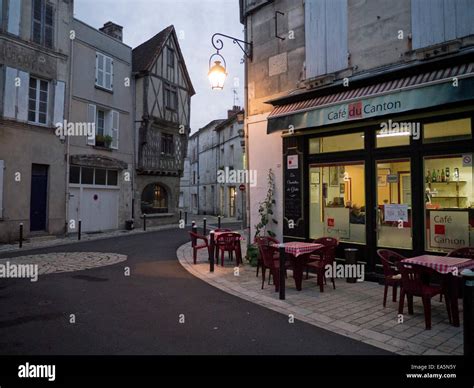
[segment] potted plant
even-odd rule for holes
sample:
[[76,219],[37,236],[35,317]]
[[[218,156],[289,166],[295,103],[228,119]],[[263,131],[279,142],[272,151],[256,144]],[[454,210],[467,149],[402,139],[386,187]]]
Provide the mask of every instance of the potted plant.
[[255,227],[255,234],[254,239],[258,236],[263,236],[267,235],[271,237],[275,237],[277,235],[272,231],[267,229],[269,222],[272,221],[275,225],[279,222],[273,218],[273,205],[275,204],[274,195],[274,177],[272,169],[269,169],[267,180],[268,186],[267,194],[264,201],[259,204],[258,212],[260,216],[260,221]]
[[103,135],[97,134],[95,138],[95,145],[100,147],[104,147],[105,145],[105,137]]
[[247,249],[247,253],[246,258],[249,263],[252,267],[256,267],[258,262],[258,257],[259,253],[258,248],[256,245],[257,244],[248,244]]
[[112,136],[108,135],[107,135],[105,136],[104,137],[104,141],[105,147],[110,148],[111,144],[113,140]]

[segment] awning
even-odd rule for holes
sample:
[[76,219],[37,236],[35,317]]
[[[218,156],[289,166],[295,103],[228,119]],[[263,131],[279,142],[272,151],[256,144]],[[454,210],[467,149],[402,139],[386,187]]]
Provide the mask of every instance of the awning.
[[[459,102],[474,99],[474,61],[463,64],[452,66],[352,89],[336,93],[276,106],[268,117],[268,133],[293,128],[294,130],[327,125],[349,121],[405,112],[412,110],[432,107],[454,102]],[[453,81],[456,76],[457,83]]]

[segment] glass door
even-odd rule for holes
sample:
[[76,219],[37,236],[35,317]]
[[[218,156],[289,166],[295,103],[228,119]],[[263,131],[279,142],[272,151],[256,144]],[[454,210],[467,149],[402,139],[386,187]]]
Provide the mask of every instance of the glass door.
[[377,176],[376,183],[376,238],[378,248],[401,249],[412,249],[413,245],[412,236],[413,215],[412,206],[412,190],[411,167],[410,158],[404,159],[382,160],[376,161],[376,172]]
[[310,238],[314,239],[325,236],[338,238],[341,242],[361,244],[366,244],[366,204],[365,181],[365,162],[342,162],[342,163],[310,165],[309,171],[310,197]]

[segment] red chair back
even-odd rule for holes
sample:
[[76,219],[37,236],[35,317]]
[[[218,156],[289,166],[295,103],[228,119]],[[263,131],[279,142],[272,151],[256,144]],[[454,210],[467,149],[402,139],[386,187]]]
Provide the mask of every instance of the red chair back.
[[257,236],[254,241],[259,245],[261,244],[268,245],[275,243],[275,244],[279,244],[279,241],[276,239],[272,237],[268,236]]
[[235,249],[236,245],[240,243],[241,236],[237,233],[233,232],[227,232],[219,235],[217,239],[217,243],[221,248],[222,249],[227,250],[231,250]]
[[464,247],[462,248],[456,249],[452,251],[447,254],[448,257],[456,257],[461,258],[474,259],[474,247]]
[[390,276],[398,275],[399,273],[397,266],[398,262],[407,258],[393,251],[386,249],[380,249],[376,251],[380,258],[383,265],[383,269],[385,277]]
[[274,254],[277,250],[277,248],[275,248],[268,244],[258,244],[260,255],[265,266],[265,267],[274,269],[274,265],[275,261],[274,258]]
[[402,286],[405,292],[417,296],[423,296],[423,286],[426,285],[430,277],[435,271],[427,267],[399,261],[396,265],[398,269],[401,274],[402,280]]
[[332,265],[332,264],[335,260],[336,253],[336,249],[339,243],[337,239],[336,238],[328,237],[324,237],[313,240],[313,243],[325,245],[324,246],[322,258],[323,262],[323,266],[328,265],[326,264]]

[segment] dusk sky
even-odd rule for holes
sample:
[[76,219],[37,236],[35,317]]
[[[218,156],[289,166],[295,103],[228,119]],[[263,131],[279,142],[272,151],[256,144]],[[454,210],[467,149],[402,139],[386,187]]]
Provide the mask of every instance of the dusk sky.
[[240,62],[243,55],[238,46],[233,44],[232,40],[224,39],[224,47],[221,52],[227,63],[228,77],[223,91],[212,91],[207,77],[210,55],[215,51],[211,43],[211,36],[217,32],[243,39],[243,26],[239,20],[238,0],[100,0],[75,0],[75,17],[96,28],[100,28],[106,21],[112,21],[124,27],[124,43],[134,48],[173,23],[180,39],[180,44],[196,94],[192,97],[191,120],[191,131],[195,131],[212,120],[219,118],[225,118],[234,101],[234,78],[238,79],[237,93],[238,97],[237,105],[244,105],[244,65]]

